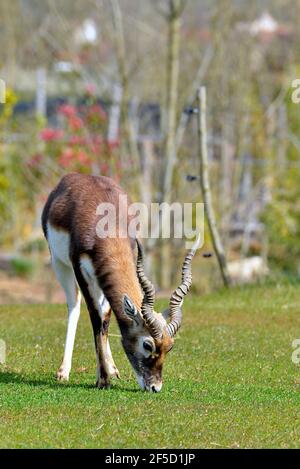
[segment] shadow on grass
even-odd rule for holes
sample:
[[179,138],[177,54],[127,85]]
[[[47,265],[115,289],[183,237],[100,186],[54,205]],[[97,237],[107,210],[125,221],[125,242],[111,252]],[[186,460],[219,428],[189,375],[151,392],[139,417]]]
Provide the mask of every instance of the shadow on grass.
[[[0,371],[0,384],[22,384],[30,386],[39,387],[45,387],[53,389],[58,389],[69,388],[73,389],[75,388],[92,389],[96,389],[96,386],[93,384],[81,383],[57,382],[54,376],[51,375],[44,379],[36,378],[32,376],[27,376],[23,374],[19,374],[11,371]],[[99,390],[99,392],[104,391],[110,391],[127,392],[131,392],[135,393],[141,391],[138,389],[130,388],[126,387],[122,387],[116,384],[112,384],[108,389]]]

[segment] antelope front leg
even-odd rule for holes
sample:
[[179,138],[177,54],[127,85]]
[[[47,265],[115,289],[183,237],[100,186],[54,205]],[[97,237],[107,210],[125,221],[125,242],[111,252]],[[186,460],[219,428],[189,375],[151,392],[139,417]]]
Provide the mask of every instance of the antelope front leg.
[[[101,333],[97,340],[96,352],[97,366],[97,377],[96,386],[99,388],[108,387],[110,384],[110,378],[115,377],[120,378],[119,372],[114,362],[111,352],[108,335],[109,325],[112,311],[109,304],[103,295],[99,302],[100,306],[99,311],[99,315],[102,323],[101,326]],[[100,355],[97,351],[99,349]]]
[[105,324],[101,316],[101,310],[98,306],[100,301],[95,302],[91,296],[89,300],[86,299],[92,325],[93,329],[95,345],[97,366],[96,379],[96,386],[99,388],[106,388],[110,386],[110,363],[107,357],[107,334],[105,330]]
[[103,346],[105,353],[105,360],[107,364],[110,377],[114,377],[121,378],[118,370],[113,359],[110,347],[108,333],[109,329],[109,325],[112,312],[111,308],[109,304],[105,298],[102,304],[102,311],[101,315],[102,319],[102,330]]
[[96,381],[96,385],[99,389],[104,388],[108,388],[110,385],[110,380],[109,365],[106,359],[105,354],[105,343],[103,339],[102,330],[100,333],[95,336],[96,358],[97,364]]
[[119,373],[114,363],[109,346],[108,335],[108,330],[111,313],[110,306],[98,284],[97,278],[95,277],[93,267],[89,259],[86,258],[79,263],[74,263],[74,268],[77,280],[80,286],[88,308],[93,329],[96,353],[97,369],[96,387],[101,388],[105,388],[110,386],[110,380],[111,376],[119,376]]

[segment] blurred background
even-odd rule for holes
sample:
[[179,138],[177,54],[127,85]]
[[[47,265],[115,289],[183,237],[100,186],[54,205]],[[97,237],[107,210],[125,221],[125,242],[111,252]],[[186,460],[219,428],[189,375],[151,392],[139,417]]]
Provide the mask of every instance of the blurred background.
[[[204,84],[207,89],[208,155],[213,205],[233,284],[287,278],[296,282],[300,275],[300,136],[300,107],[292,101],[292,81],[300,77],[300,0],[42,0],[11,0],[0,2],[0,78],[6,82],[6,104],[0,104],[0,302],[56,302],[65,300],[49,268],[49,256],[40,225],[40,214],[48,194],[63,174],[73,171],[110,176],[118,180],[136,202],[201,202],[196,116],[193,112],[197,87]],[[185,251],[183,241],[156,242],[149,240],[144,242],[147,254],[147,269],[155,284],[165,292],[178,282],[179,264]],[[194,262],[194,290],[199,294],[222,287],[222,281],[215,257],[203,260],[199,255]],[[209,233],[206,228],[204,252],[212,250]]]

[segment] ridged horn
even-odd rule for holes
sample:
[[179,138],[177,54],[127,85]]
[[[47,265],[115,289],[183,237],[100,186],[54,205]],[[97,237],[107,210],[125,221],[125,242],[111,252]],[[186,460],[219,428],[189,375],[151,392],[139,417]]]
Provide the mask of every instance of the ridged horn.
[[166,330],[170,337],[174,337],[179,329],[181,325],[182,319],[182,313],[181,308],[183,301],[184,297],[188,292],[192,283],[192,278],[191,263],[196,251],[199,246],[200,242],[200,236],[199,234],[194,244],[187,254],[184,261],[182,269],[182,282],[174,292],[171,296],[169,304],[170,318],[170,322],[166,325]]
[[150,281],[146,276],[144,271],[143,262],[143,249],[140,242],[137,238],[136,241],[138,250],[137,263],[137,275],[142,289],[144,293],[143,301],[141,308],[141,313],[145,322],[146,326],[154,340],[159,340],[162,336],[162,329],[159,321],[155,318],[153,310],[154,306],[155,294],[155,289],[153,285]]

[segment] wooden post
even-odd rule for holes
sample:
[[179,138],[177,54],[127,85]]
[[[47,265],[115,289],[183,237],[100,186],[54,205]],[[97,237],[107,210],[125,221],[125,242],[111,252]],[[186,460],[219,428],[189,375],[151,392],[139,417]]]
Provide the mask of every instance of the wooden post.
[[6,88],[5,81],[1,79],[0,80],[0,104],[5,104],[6,98]]
[[112,103],[109,114],[109,118],[108,131],[107,138],[109,142],[113,142],[117,140],[118,136],[120,116],[120,111],[123,91],[121,86],[118,84],[113,85],[113,98]]
[[47,73],[45,68],[38,68],[36,72],[36,115],[39,116],[45,117],[46,116],[47,108]]
[[205,212],[211,237],[214,249],[218,262],[223,282],[226,287],[230,286],[230,277],[228,272],[226,258],[222,242],[218,230],[215,216],[212,203],[211,191],[209,177],[208,160],[207,137],[206,112],[206,87],[200,87],[197,92],[197,103],[198,111],[197,115],[198,131],[199,158],[200,160],[200,183],[202,195],[205,207]]

